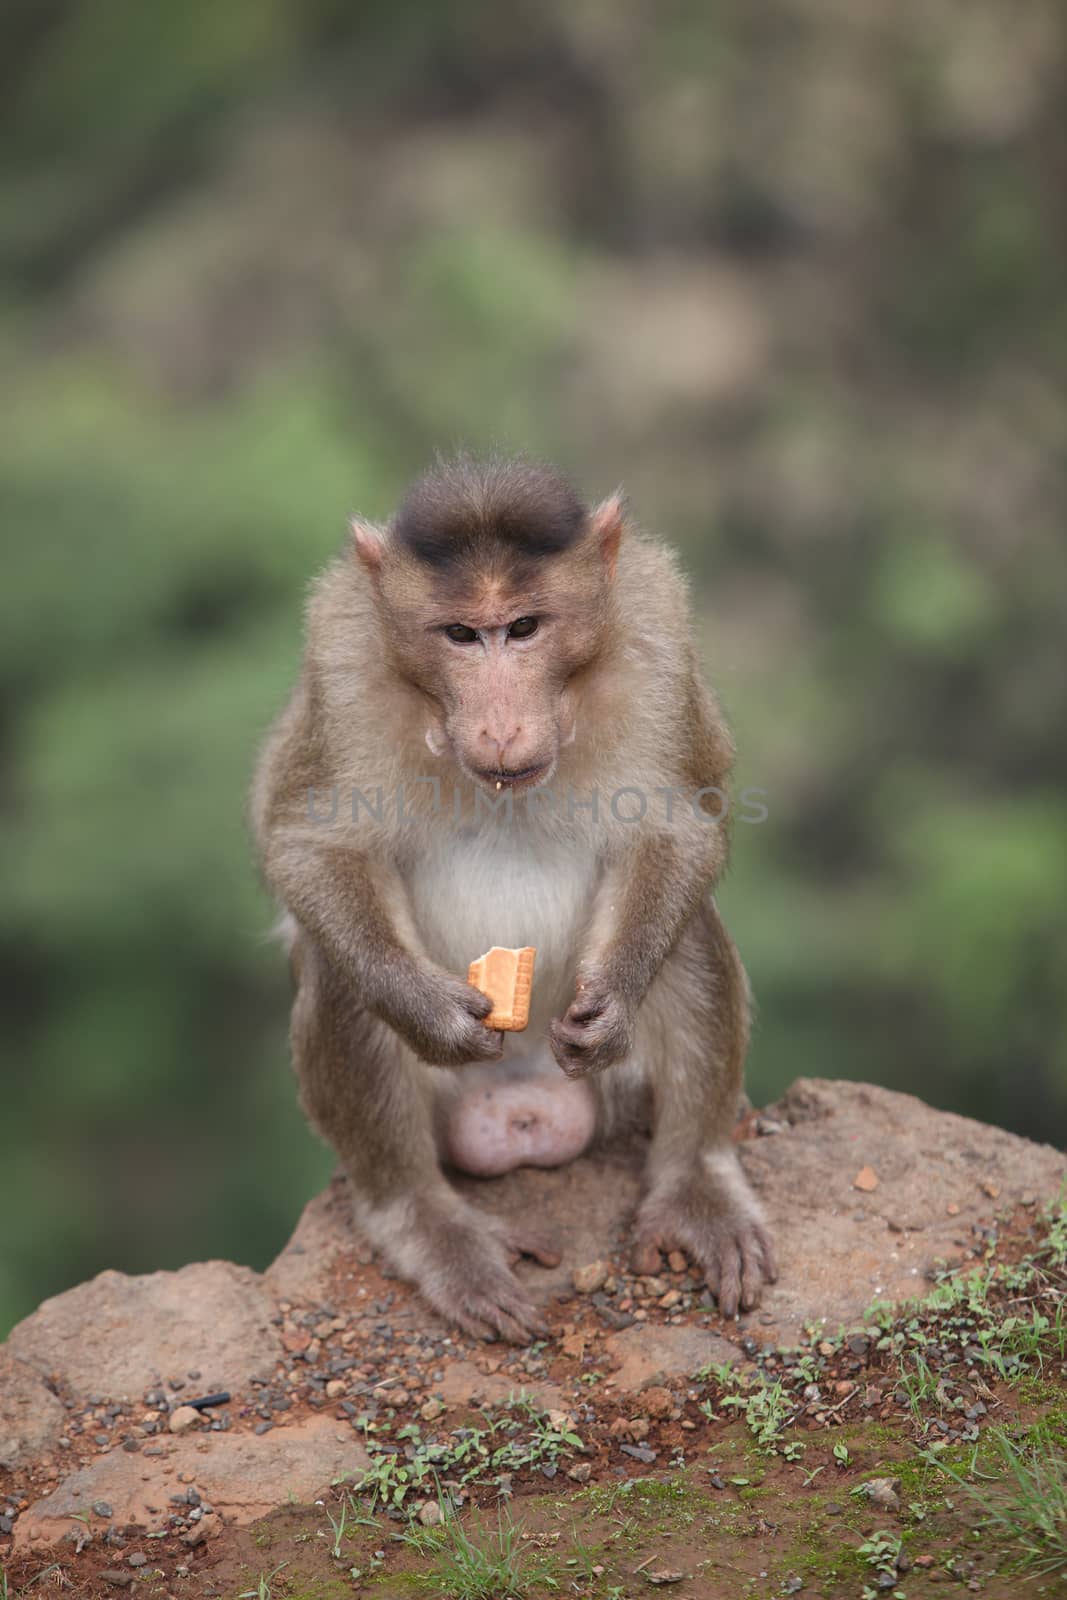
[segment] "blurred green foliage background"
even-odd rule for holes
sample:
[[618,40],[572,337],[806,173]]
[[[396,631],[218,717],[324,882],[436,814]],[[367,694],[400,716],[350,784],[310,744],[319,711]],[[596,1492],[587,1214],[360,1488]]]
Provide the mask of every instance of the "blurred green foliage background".
[[1067,1109],[1067,674],[1065,670],[1067,373],[1067,21],[1058,0],[636,0],[454,0],[161,0],[9,0],[0,14],[0,502],[4,547],[0,605],[0,980],[4,1017],[0,1119],[0,1334],[40,1298],[109,1265],[137,1272],[217,1254],[264,1265],[331,1164],[300,1120],[286,1062],[287,978],[244,835],[243,798],[258,739],[295,674],[305,583],[339,543],[348,511],[385,516],[405,481],[439,446],[518,446],[560,461],[592,498],[624,481],[638,516],[679,544],[696,585],[703,650],[741,743],[741,781],[768,790],[769,822],[738,829],[726,903],[760,1002],[749,1086],[763,1100],[801,1072],[869,1078],[1041,1138],[1062,1139]]

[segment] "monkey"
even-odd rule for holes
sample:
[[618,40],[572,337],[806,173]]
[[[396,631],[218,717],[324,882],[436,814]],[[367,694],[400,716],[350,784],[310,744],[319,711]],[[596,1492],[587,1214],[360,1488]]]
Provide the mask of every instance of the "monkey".
[[[696,662],[686,584],[671,548],[635,526],[621,491],[591,508],[557,470],[523,458],[457,456],[440,460],[413,483],[388,523],[352,519],[348,545],[314,582],[307,609],[305,658],[294,693],[264,741],[250,795],[251,824],[265,882],[283,908],[295,985],[290,1040],[302,1107],[348,1173],[358,1227],[392,1270],[413,1283],[432,1307],[472,1337],[524,1342],[545,1329],[542,1315],[513,1267],[520,1254],[552,1266],[560,1257],[536,1230],[491,1218],[451,1184],[456,1171],[491,1177],[522,1164],[558,1166],[621,1128],[639,1124],[649,1136],[631,1258],[638,1273],[657,1271],[663,1251],[683,1250],[729,1317],[754,1306],[777,1271],[772,1241],[731,1142],[749,1034],[749,982],[712,894],[726,864],[732,736]],[[494,944],[537,948],[529,1028],[505,1035],[485,1026],[490,1000],[464,979],[470,961]]]

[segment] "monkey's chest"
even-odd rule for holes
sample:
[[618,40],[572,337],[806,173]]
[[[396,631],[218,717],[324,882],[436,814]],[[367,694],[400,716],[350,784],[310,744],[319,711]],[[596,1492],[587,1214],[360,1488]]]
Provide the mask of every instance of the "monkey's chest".
[[442,847],[411,865],[408,886],[418,931],[428,955],[450,971],[465,975],[470,962],[494,945],[537,949],[530,1026],[541,1028],[569,995],[581,935],[588,919],[596,876],[594,856],[557,842],[513,835],[502,829],[501,835],[452,836]]

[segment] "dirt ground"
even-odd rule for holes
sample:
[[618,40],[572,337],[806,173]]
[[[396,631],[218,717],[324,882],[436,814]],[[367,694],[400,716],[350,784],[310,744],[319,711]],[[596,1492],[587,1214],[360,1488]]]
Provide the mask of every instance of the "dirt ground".
[[[154,1600],[323,1600],[344,1595],[454,1595],[459,1600],[495,1600],[568,1594],[606,1600],[664,1592],[690,1600],[803,1594],[871,1600],[882,1592],[915,1600],[952,1586],[992,1597],[1017,1595],[1022,1546],[987,1521],[998,1490],[991,1430],[1042,1448],[1061,1473],[1067,1437],[1063,1228],[1053,1250],[1046,1219],[1019,1207],[982,1235],[922,1308],[883,1309],[864,1327],[784,1351],[745,1336],[734,1364],[684,1373],[652,1370],[620,1389],[619,1338],[637,1329],[649,1349],[693,1320],[712,1334],[718,1319],[680,1258],[654,1279],[629,1277],[620,1262],[604,1262],[604,1283],[553,1307],[551,1337],[528,1349],[468,1345],[416,1331],[407,1291],[367,1264],[342,1263],[329,1307],[283,1305],[286,1373],[203,1414],[199,1427],[253,1432],[324,1411],[362,1438],[373,1466],[366,1475],[331,1484],[307,1504],[285,1504],[241,1528],[214,1513],[193,1485],[178,1495],[163,1532],[84,1511],[51,1546],[0,1537],[3,1600],[60,1592],[101,1599],[127,1589]],[[121,1412],[71,1418],[77,1459],[152,1446]],[[0,1476],[0,1506],[18,1519],[49,1487],[55,1464]],[[1034,1595],[1063,1593],[1063,1570],[1027,1582]],[[345,1380],[311,1376],[333,1349]]]

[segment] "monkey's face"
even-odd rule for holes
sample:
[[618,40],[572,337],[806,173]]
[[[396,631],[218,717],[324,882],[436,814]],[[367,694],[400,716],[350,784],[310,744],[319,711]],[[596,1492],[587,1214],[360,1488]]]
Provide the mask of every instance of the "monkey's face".
[[352,523],[355,551],[370,579],[387,649],[398,674],[421,691],[426,705],[425,740],[435,755],[451,755],[464,773],[489,788],[529,789],[551,781],[561,750],[576,734],[576,679],[601,649],[610,624],[615,570],[625,515],[618,495],[589,512],[556,475],[513,465],[482,467],[461,464],[442,475],[431,474],[411,491],[388,532],[357,521]]
[[595,552],[571,551],[523,566],[493,562],[448,574],[422,572],[406,561],[402,572],[383,572],[380,594],[390,625],[391,645],[403,673],[422,690],[427,702],[426,741],[434,755],[450,755],[467,775],[489,789],[527,790],[551,781],[562,747],[576,736],[574,678],[599,650],[607,606],[609,578]]

